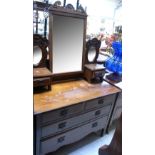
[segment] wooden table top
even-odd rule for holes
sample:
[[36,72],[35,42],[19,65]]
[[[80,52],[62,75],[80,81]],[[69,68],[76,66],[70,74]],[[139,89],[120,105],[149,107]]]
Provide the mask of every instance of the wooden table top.
[[52,76],[52,72],[47,69],[46,67],[41,67],[43,68],[33,68],[33,76],[34,78],[43,77],[48,77]]
[[102,83],[98,84],[91,84],[86,81],[82,79],[82,80],[73,81],[61,83],[53,84],[52,86],[52,90],[50,91],[45,92],[37,94],[34,94],[34,115],[49,111],[57,109],[71,105],[75,104],[92,99],[120,92],[121,91],[117,88],[104,81]]
[[94,71],[98,70],[102,70],[106,68],[102,65],[104,64],[87,64],[84,66],[90,70]]

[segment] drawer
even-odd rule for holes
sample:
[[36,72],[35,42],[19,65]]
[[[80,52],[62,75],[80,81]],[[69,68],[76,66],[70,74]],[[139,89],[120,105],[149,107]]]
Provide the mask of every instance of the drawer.
[[106,105],[110,105],[110,104],[114,103],[116,95],[117,94],[113,94],[111,95],[110,95],[96,99],[91,100],[86,102],[86,107],[85,105],[86,110],[93,109],[94,108],[98,108]]
[[41,124],[52,122],[53,122],[59,119],[64,119],[71,115],[72,115],[82,112],[84,109],[84,104],[82,103],[79,104],[67,107],[61,109],[48,112],[41,115]]
[[56,150],[62,146],[65,145],[75,142],[81,139],[87,135],[92,132],[95,132],[105,127],[105,123],[108,117],[105,117],[101,118],[92,122],[82,126],[74,129],[67,132],[51,138],[43,141],[41,141],[41,155],[43,155],[47,153],[52,152]]
[[96,118],[99,117],[103,116],[108,115],[109,111],[110,111],[111,105],[107,105],[109,106],[106,106],[100,109],[98,109],[94,111],[89,112],[75,117],[73,117],[69,119],[67,119],[63,121],[56,123],[46,126],[42,127],[42,129],[41,133],[42,137],[45,137],[62,131],[70,128],[77,127],[75,126],[79,125],[83,123],[86,123],[91,120]]
[[45,86],[50,85],[51,82],[50,77],[46,77],[48,78],[34,78],[33,81],[33,85],[34,87],[41,86]]
[[93,74],[93,78],[100,77],[104,77],[105,71],[106,70],[103,70],[99,71],[95,71]]

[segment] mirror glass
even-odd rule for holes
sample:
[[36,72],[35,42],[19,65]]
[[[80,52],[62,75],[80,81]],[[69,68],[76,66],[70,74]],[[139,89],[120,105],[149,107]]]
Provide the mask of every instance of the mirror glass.
[[63,16],[53,15],[53,24],[52,22],[52,18],[51,21],[50,21],[53,26],[53,34],[51,39],[53,40],[53,60],[52,64],[53,68],[53,73],[61,73],[70,72],[81,71],[82,69],[82,61],[83,47],[83,43],[84,23],[84,19],[82,19],[70,17]]
[[40,60],[41,62],[42,56],[42,51],[40,47],[38,46],[34,46],[33,49],[33,65],[35,65],[39,64]]
[[89,62],[93,62],[95,58],[96,54],[96,50],[94,46],[92,46],[89,48],[88,55],[88,60]]

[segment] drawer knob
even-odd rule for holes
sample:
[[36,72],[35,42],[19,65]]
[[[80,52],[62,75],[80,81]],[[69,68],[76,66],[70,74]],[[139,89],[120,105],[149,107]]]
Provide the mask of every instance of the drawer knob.
[[63,116],[67,115],[68,111],[68,109],[65,109],[61,111],[60,114],[62,116]]
[[97,127],[98,123],[99,122],[96,122],[92,124],[92,128]]
[[61,136],[63,137],[58,138],[57,142],[60,143],[61,143],[65,140],[65,136]]
[[95,113],[95,116],[97,116],[101,114],[101,110],[97,110]]
[[66,127],[66,122],[62,122],[64,123],[60,123],[58,126],[59,129],[62,129]]

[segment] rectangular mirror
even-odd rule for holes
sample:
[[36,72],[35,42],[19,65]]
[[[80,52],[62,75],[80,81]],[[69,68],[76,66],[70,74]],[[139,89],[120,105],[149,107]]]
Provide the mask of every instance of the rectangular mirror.
[[52,36],[53,42],[53,60],[52,64],[53,68],[53,73],[64,73],[69,72],[82,71],[82,63],[83,45],[84,25],[84,21],[85,20],[72,17],[69,17],[57,15],[53,15],[53,32]]
[[81,10],[75,10],[73,6],[69,5],[68,5],[64,7],[55,7],[51,6],[49,9],[49,65],[51,70],[53,74],[53,80],[54,82],[78,78],[83,78],[85,59],[85,53],[86,39],[85,41],[86,36],[86,32],[87,14]]

